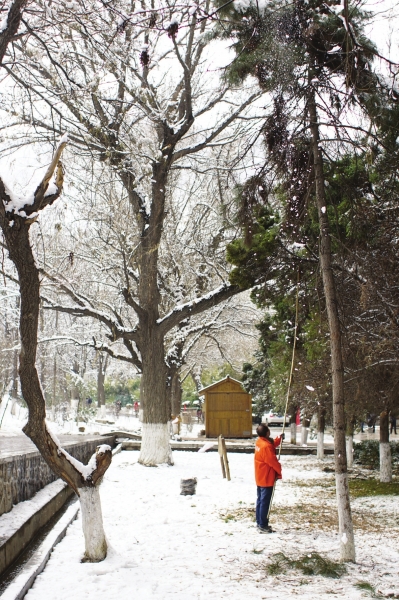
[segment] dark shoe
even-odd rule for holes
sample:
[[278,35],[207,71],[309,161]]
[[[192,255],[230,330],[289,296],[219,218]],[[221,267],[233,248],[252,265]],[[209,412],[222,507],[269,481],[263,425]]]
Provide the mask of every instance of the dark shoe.
[[259,533],[265,534],[272,533],[274,532],[270,526],[266,527],[267,528],[263,528],[259,526],[257,528]]

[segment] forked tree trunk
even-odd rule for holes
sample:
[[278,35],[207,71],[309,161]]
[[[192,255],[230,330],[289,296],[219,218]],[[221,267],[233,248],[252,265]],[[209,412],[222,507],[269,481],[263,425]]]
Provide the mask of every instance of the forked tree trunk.
[[325,421],[325,408],[320,406],[318,410],[317,433],[317,459],[324,459],[324,443]]
[[391,450],[389,440],[389,414],[387,410],[383,410],[380,415],[380,442],[379,446],[380,452],[380,481],[389,483],[392,482],[392,463]]
[[316,190],[316,195],[320,232],[319,254],[330,335],[332,381],[335,465],[335,467],[340,539],[340,556],[342,561],[355,561],[355,548],[348,482],[345,435],[344,384],[344,378],[341,333],[334,276],[332,268],[332,259],[331,242],[324,179],[323,161],[320,145],[319,128],[315,97],[312,80],[313,74],[309,73],[309,85],[311,90],[308,97],[308,105],[312,143],[313,160]]
[[[66,142],[58,147],[54,158],[42,182],[34,194],[33,203],[23,206],[24,212],[22,217],[13,207],[11,196],[0,178],[0,223],[6,243],[10,258],[17,270],[20,290],[20,332],[21,348],[19,366],[19,372],[22,394],[28,407],[28,421],[23,430],[28,437],[34,442],[43,458],[56,475],[66,481],[81,498],[86,543],[85,560],[97,561],[105,558],[107,548],[104,533],[98,523],[101,513],[99,502],[98,487],[105,472],[111,463],[112,455],[110,446],[100,446],[86,467],[63,450],[55,436],[47,429],[45,403],[36,366],[38,324],[40,300],[40,289],[39,274],[30,243],[29,230],[33,219],[28,216],[39,211],[58,197],[62,186],[62,169],[58,159]],[[46,194],[47,188],[57,166],[57,173],[55,179],[57,190],[55,194]],[[93,520],[87,510],[89,496],[96,503],[95,510],[96,516]]]
[[297,414],[297,410],[295,407],[295,410],[291,413],[290,420],[290,430],[291,444],[295,445],[297,444],[296,437],[297,433],[296,418]]

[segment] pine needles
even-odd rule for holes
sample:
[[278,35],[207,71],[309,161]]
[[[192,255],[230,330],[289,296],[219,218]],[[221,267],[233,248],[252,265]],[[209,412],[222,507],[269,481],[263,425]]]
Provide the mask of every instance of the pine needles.
[[306,576],[317,575],[337,579],[346,573],[346,569],[345,565],[331,560],[322,556],[316,552],[309,553],[294,559],[287,556],[281,551],[275,555],[271,561],[266,567],[266,572],[270,575],[276,575],[286,573],[287,570],[292,569],[301,571]]
[[365,581],[359,581],[353,586],[360,590],[366,593],[369,597],[377,599],[383,598],[385,597],[375,590],[375,589],[372,585]]

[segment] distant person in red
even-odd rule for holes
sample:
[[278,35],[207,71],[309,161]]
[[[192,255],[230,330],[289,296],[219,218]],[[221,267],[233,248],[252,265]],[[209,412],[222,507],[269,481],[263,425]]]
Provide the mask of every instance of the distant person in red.
[[139,411],[139,405],[137,401],[134,404],[134,409],[135,415],[137,418]]
[[272,496],[275,481],[282,478],[282,474],[281,465],[276,456],[276,449],[284,438],[284,434],[273,440],[270,436],[270,431],[266,424],[261,423],[257,428],[258,437],[255,448],[255,477],[257,488],[256,520],[259,533],[272,533],[273,531],[269,525],[268,518],[269,508]]

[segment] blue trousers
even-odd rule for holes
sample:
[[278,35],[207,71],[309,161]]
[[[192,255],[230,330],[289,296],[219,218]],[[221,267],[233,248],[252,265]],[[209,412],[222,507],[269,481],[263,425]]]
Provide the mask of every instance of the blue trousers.
[[258,526],[262,528],[268,528],[268,516],[269,508],[273,491],[273,486],[269,487],[263,487],[257,486],[257,492],[256,515],[256,521]]

